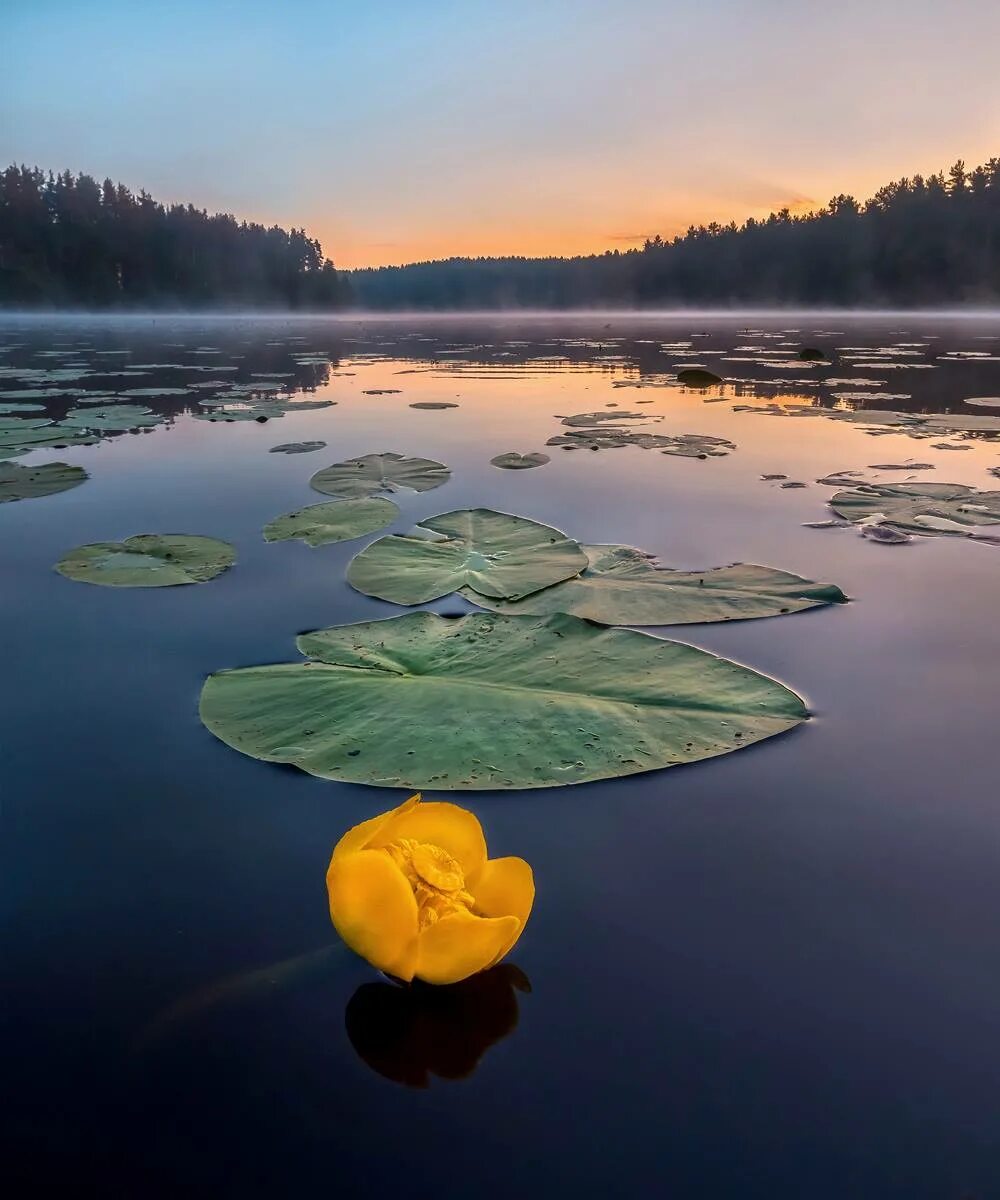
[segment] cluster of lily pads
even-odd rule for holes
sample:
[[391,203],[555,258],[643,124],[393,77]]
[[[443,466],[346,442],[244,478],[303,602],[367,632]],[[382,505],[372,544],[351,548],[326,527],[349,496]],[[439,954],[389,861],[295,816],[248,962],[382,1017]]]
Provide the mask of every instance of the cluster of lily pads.
[[917,536],[959,536],[992,541],[1000,540],[989,528],[1000,524],[1000,490],[983,491],[966,485],[943,483],[904,483],[899,485],[879,484],[864,484],[835,493],[829,503],[839,520],[816,523],[821,526],[855,525],[871,540],[888,544],[902,544]]
[[657,449],[664,454],[703,459],[722,456],[735,449],[735,444],[725,438],[694,434],[670,435],[635,429],[630,423],[638,421],[650,421],[650,417],[644,413],[612,411],[599,411],[561,417],[563,426],[568,427],[568,432],[548,438],[547,445],[571,449],[583,448],[595,451],[633,445],[645,449]]
[[[514,789],[556,786],[638,773],[723,754],[793,727],[809,715],[800,698],[774,680],[700,650],[616,625],[659,625],[775,616],[845,600],[839,588],[766,567],[741,564],[700,572],[666,571],[632,546],[584,546],[544,523],[487,509],[464,509],[425,519],[407,534],[383,536],[354,556],[346,577],[358,591],[396,604],[414,606],[455,593],[488,611],[451,618],[422,611],[318,631],[297,639],[304,661],[215,672],[204,684],[199,712],[206,727],[229,746],[263,761],[291,764],[322,778],[378,785],[452,789]],[[315,546],[357,535],[399,511],[379,492],[428,491],[447,481],[449,470],[440,463],[385,453],[336,463],[312,476],[312,486],[337,498],[279,518],[264,530],[268,540],[295,536]]]

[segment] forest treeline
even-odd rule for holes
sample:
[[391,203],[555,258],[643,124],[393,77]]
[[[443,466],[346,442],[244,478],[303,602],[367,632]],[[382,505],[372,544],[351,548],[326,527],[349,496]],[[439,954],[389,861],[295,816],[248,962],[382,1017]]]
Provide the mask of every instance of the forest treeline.
[[134,308],[199,308],[232,307],[324,309],[345,303],[345,281],[306,231],[238,221],[230,214],[211,215],[190,205],[163,205],[144,191],[135,193],[109,179],[100,184],[86,174],[46,173],[38,169],[12,165],[0,174],[0,305],[7,307]]
[[351,272],[354,302],[368,309],[420,309],[723,306],[917,306],[994,304],[1000,301],[1000,158],[968,171],[960,160],[949,171],[890,182],[864,203],[848,195],[835,196],[822,210],[797,216],[784,209],[764,219],[693,227],[675,239],[650,238],[641,249],[566,259],[487,258],[450,260]]
[[306,231],[242,222],[227,214],[211,215],[190,205],[166,205],[107,180],[101,185],[87,175],[47,174],[38,169],[11,165],[0,176],[0,305],[8,307],[241,307],[309,309],[442,310],[527,308],[793,306],[881,306],[906,307],[1000,304],[1000,157],[969,171],[960,160],[949,171],[890,182],[865,202],[840,194],[818,211],[793,216],[786,208],[763,219],[698,226],[673,239],[651,238],[639,249],[568,258],[466,258],[338,272]]

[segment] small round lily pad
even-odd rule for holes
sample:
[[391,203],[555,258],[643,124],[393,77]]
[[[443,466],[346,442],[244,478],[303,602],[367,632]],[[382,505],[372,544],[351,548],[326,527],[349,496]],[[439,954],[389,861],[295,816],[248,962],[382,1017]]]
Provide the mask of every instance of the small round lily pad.
[[234,548],[224,541],[199,535],[174,535],[142,534],[130,537],[121,542],[105,542],[83,545],[71,551],[56,564],[56,570],[68,578],[76,581],[111,587],[154,587],[184,585],[208,581],[231,567],[237,559]]
[[451,478],[449,469],[439,462],[419,457],[408,457],[391,451],[361,456],[330,465],[311,476],[310,485],[316,491],[341,498],[357,498],[407,489],[417,492],[424,492],[439,487]]
[[490,460],[491,464],[502,469],[515,470],[528,469],[543,466],[551,461],[549,456],[539,452],[531,452],[527,454],[523,454],[513,451],[498,455]]
[[426,401],[424,402],[415,402],[410,404],[409,407],[414,409],[429,410],[438,410],[451,409],[459,407],[458,403],[443,401]]
[[264,539],[269,542],[298,539],[313,547],[350,540],[383,529],[399,516],[399,508],[391,501],[377,496],[356,499],[336,500],[317,504],[283,515],[270,522],[263,530]]

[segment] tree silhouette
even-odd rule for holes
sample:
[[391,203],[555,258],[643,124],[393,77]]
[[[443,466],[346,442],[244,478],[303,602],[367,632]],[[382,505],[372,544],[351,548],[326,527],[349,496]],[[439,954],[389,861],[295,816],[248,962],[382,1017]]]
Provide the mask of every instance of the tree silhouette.
[[347,284],[306,231],[239,222],[229,214],[210,215],[192,206],[158,204],[145,190],[136,194],[108,179],[100,186],[89,175],[45,174],[39,169],[11,165],[0,176],[0,304],[8,306],[52,306],[110,308],[238,306],[242,307],[327,308],[341,306],[348,298]]

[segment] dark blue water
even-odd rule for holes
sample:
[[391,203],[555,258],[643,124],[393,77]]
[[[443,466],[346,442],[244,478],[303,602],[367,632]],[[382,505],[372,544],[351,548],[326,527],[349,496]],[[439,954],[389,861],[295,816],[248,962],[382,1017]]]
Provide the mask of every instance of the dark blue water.
[[[68,341],[71,361],[95,362],[98,348],[128,348],[133,362],[195,361],[193,348],[214,345],[235,379],[283,369],[337,407],[257,424],[210,425],[191,419],[184,396],[151,402],[172,419],[154,431],[21,460],[80,462],[92,479],[63,495],[0,506],[0,769],[4,862],[4,1173],[19,1195],[185,1196],[471,1194],[916,1200],[1000,1195],[1000,769],[997,754],[1000,549],[948,537],[883,548],[847,531],[802,528],[826,515],[822,474],[910,457],[936,464],[923,478],[988,487],[1000,444],[978,437],[961,453],[832,422],[751,416],[678,389],[613,389],[612,382],[684,362],[655,345],[710,331],[700,346],[726,349],[752,341],[740,328],[799,328],[789,339],[843,346],[923,342],[930,369],[875,372],[885,391],[913,396],[882,407],[962,411],[962,397],[1000,394],[1000,362],[941,360],[949,347],[998,354],[1000,325],[916,317],[819,322],[805,316],[770,322],[606,318],[560,322],[0,321],[8,366],[44,366],[36,352]],[[429,514],[480,504],[554,523],[584,542],[633,542],[677,567],[754,560],[841,584],[853,603],[774,620],[662,630],[776,676],[806,697],[816,717],[792,734],[692,767],[562,790],[456,796],[482,818],[492,853],[529,859],[539,886],[535,910],[509,964],[455,989],[397,991],[337,944],[327,915],[324,874],[332,845],[347,827],[400,801],[404,793],[331,783],[239,756],[200,726],[196,701],[206,674],[223,667],[294,659],[297,632],[396,611],[349,589],[343,572],[363,541],[322,548],[261,541],[265,521],[314,500],[307,477],[327,462],[383,448],[438,458],[454,471],[445,488],[401,499],[400,530]],[[238,566],[205,587],[118,591],[70,583],[51,567],[73,545],[152,531],[205,533],[235,543]],[[639,450],[561,453],[538,471],[498,472],[487,461],[502,450],[538,450],[560,427],[555,416],[643,400],[671,431],[727,435],[739,448],[724,460],[692,461]],[[317,455],[268,455],[270,445],[313,437],[329,443]],[[458,398],[458,410],[412,411],[414,400]],[[291,361],[307,350],[328,358],[335,374]],[[758,479],[771,471],[811,485],[786,491]],[[762,382],[756,396],[799,395],[801,389]],[[75,393],[44,401],[56,417],[75,402]],[[115,382],[88,375],[73,388],[105,390]]]

